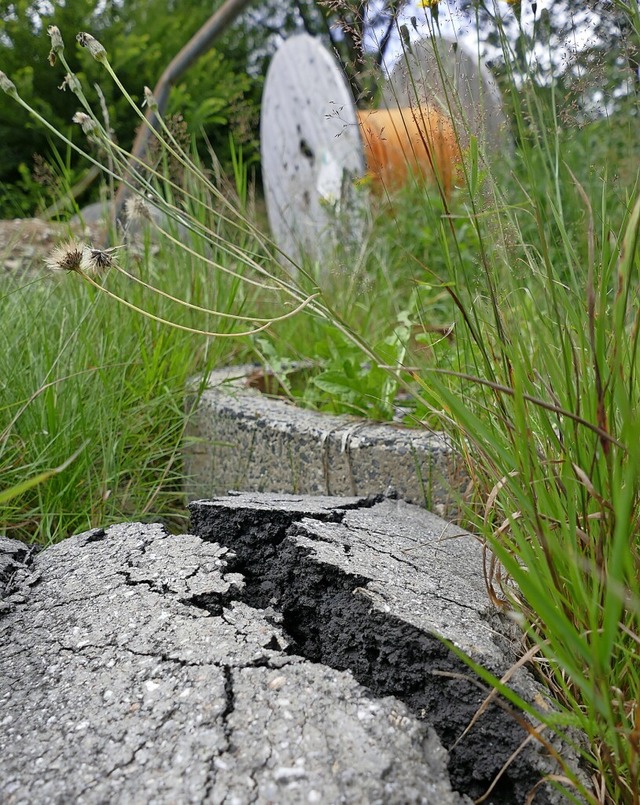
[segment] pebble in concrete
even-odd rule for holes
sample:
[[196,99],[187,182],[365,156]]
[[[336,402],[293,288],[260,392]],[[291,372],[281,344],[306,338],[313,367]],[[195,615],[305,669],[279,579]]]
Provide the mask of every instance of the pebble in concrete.
[[[238,561],[225,547],[192,535],[170,536],[158,525],[125,524],[76,536],[33,556],[9,539],[0,541],[0,593],[5,592],[0,617],[0,801],[5,805],[57,803],[179,804],[184,803],[355,803],[457,805],[470,801],[451,790],[445,753],[434,731],[396,698],[374,695],[347,672],[301,658],[292,651],[278,614],[271,608],[257,609],[245,600],[246,581],[229,567]],[[276,506],[272,511],[276,520],[283,516]]]

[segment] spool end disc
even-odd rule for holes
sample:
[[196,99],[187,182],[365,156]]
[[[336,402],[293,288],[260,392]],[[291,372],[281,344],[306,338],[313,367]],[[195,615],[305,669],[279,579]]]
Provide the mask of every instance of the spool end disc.
[[362,228],[361,206],[354,202],[354,180],[365,173],[364,155],[354,101],[343,74],[330,53],[316,40],[305,33],[286,40],[274,56],[267,73],[262,103],[261,126],[261,154],[264,189],[270,226],[275,242],[294,265],[306,259],[322,261],[345,239],[357,237]]

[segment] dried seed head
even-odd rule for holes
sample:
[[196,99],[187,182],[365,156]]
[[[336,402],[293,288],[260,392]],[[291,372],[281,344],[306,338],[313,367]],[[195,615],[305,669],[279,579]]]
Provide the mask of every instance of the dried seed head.
[[62,53],[64,49],[64,45],[60,31],[58,27],[53,25],[48,27],[48,34],[51,40],[51,50],[48,57],[50,65],[54,67],[58,55]]
[[84,32],[80,32],[76,38],[80,45],[87,48],[94,59],[102,63],[107,62],[107,54],[105,49],[98,40],[94,38],[91,34]]
[[149,87],[145,86],[144,89],[144,99],[143,106],[147,106],[151,111],[156,112],[158,111],[158,104],[156,99]]
[[74,240],[71,240],[66,243],[60,245],[54,248],[45,260],[47,267],[53,271],[73,271],[81,273],[86,246]]
[[97,128],[97,124],[88,114],[81,112],[76,112],[73,117],[72,121],[81,125],[83,132],[88,135],[94,132]]
[[81,91],[81,83],[75,75],[71,73],[67,73],[64,78],[62,84],[57,88],[64,91],[68,88],[75,94],[79,94]]
[[64,49],[64,45],[60,30],[57,26],[50,25],[47,30],[49,36],[51,40],[51,49],[57,53],[61,53]]
[[7,76],[4,72],[0,71],[0,87],[4,92],[13,97],[17,99],[18,95],[15,85]]
[[128,222],[132,222],[140,220],[151,220],[151,214],[147,203],[141,196],[135,195],[126,200],[125,207],[126,219]]
[[98,274],[102,273],[109,268],[114,265],[115,257],[112,253],[114,249],[108,249],[88,248],[85,252],[81,267],[83,272],[90,274]]

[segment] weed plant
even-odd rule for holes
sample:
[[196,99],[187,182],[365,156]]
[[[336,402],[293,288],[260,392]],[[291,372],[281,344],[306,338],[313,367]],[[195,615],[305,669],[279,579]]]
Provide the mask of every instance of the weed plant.
[[[472,138],[464,163],[464,181],[454,200],[439,192],[414,195],[413,214],[387,215],[361,252],[342,298],[331,291],[346,284],[339,265],[322,288],[304,266],[294,278],[280,269],[274,248],[245,216],[239,215],[209,175],[178,148],[160,119],[157,131],[167,154],[180,161],[189,177],[183,189],[143,164],[127,164],[127,156],[112,143],[77,85],[54,35],[54,53],[71,77],[66,81],[84,107],[86,130],[108,151],[114,173],[196,238],[172,237],[214,277],[225,277],[208,303],[221,326],[214,330],[203,312],[155,292],[115,268],[105,278],[91,278],[80,260],[67,280],[78,280],[76,320],[39,360],[38,396],[23,384],[23,410],[14,412],[4,453],[18,483],[26,473],[20,447],[34,429],[48,430],[39,445],[47,465],[29,459],[30,472],[60,466],[78,451],[87,414],[82,384],[73,377],[45,388],[52,371],[78,342],[80,362],[65,367],[59,378],[95,367],[94,383],[105,375],[106,352],[114,337],[130,348],[126,333],[94,331],[94,342],[78,335],[93,311],[125,304],[127,332],[153,327],[140,368],[150,377],[149,393],[162,386],[164,348],[156,351],[167,321],[185,328],[177,369],[189,369],[188,344],[217,344],[210,334],[247,333],[253,348],[272,364],[291,356],[323,361],[324,377],[313,386],[355,410],[371,411],[371,400],[387,415],[397,388],[414,398],[417,409],[445,429],[467,459],[476,501],[466,514],[486,546],[486,585],[494,603],[522,626],[530,645],[529,656],[554,697],[553,706],[535,707],[518,699],[503,682],[476,670],[532,717],[531,736],[549,747],[548,732],[560,732],[579,752],[590,770],[587,783],[559,757],[562,772],[549,780],[573,801],[633,805],[640,801],[639,617],[640,613],[640,390],[638,378],[640,223],[637,177],[626,162],[627,182],[614,181],[611,167],[591,168],[598,156],[587,140],[592,132],[599,144],[610,131],[633,133],[638,108],[579,132],[562,130],[553,85],[541,87],[533,74],[509,73],[518,143],[512,165],[497,167]],[[528,41],[521,31],[515,54],[498,12],[493,16],[507,65],[521,65]],[[613,3],[627,17],[630,35],[640,40],[638,3]],[[106,55],[96,41],[82,34],[82,40],[116,83]],[[78,485],[87,469],[74,480],[73,462],[46,484]],[[32,319],[41,309],[37,294],[25,305],[21,291],[12,301]],[[141,404],[129,430],[147,435],[147,409]],[[105,406],[122,413],[122,380]],[[115,432],[117,418],[105,411],[103,433]],[[75,438],[66,418],[56,416],[56,404],[77,426]],[[4,76],[3,88],[28,107]],[[583,732],[588,741],[574,739],[573,727]],[[162,276],[152,276],[149,286],[162,285]],[[410,191],[397,207],[412,205]],[[15,427],[30,417],[21,437]],[[141,437],[139,457],[150,447]],[[65,303],[56,310],[63,322]]]
[[[440,359],[457,368],[455,345],[450,338],[455,306],[445,287],[449,274],[448,255],[454,246],[459,250],[467,278],[480,278],[476,233],[457,197],[450,200],[449,212],[459,217],[443,229],[443,203],[437,192],[421,183],[413,180],[390,199],[372,198],[370,223],[364,245],[357,257],[337,255],[332,271],[322,279],[323,298],[331,302],[333,323],[324,319],[306,320],[303,328],[295,318],[281,322],[253,339],[253,346],[260,362],[276,373],[289,397],[298,404],[333,413],[357,415],[383,421],[401,418],[409,425],[440,428],[439,419],[404,387],[415,386],[411,372],[402,370],[416,361],[433,364],[433,343],[440,344]],[[304,362],[310,379],[303,386],[282,382],[288,370]],[[363,359],[362,342],[371,346],[377,361]],[[386,370],[392,366],[401,377]],[[449,248],[442,249],[442,239]]]
[[[130,519],[159,520],[175,528],[184,517],[180,452],[186,420],[182,404],[186,382],[198,371],[205,371],[229,351],[226,344],[167,327],[134,312],[73,276],[43,277],[21,284],[4,280],[0,286],[0,371],[2,393],[0,437],[0,474],[6,499],[0,499],[0,523],[4,534],[30,542],[51,543],[88,528]],[[146,304],[153,314],[164,318],[173,314],[171,302],[158,296],[150,299],[144,288],[124,277],[113,277],[109,288],[137,306]],[[147,252],[133,268],[139,277],[148,280],[161,269],[163,284],[184,287],[184,259],[179,263],[165,252],[161,268],[154,267],[154,258]],[[212,287],[192,281],[190,298],[210,307],[215,297]],[[43,475],[46,482],[32,485],[28,482]],[[183,313],[182,323],[194,319]]]
[[[464,454],[477,491],[477,510],[468,512],[473,526],[487,544],[486,578],[493,601],[521,623],[536,651],[538,669],[563,706],[541,718],[546,728],[576,726],[588,736],[589,748],[580,752],[596,772],[594,790],[586,791],[566,769],[569,789],[593,802],[638,803],[640,794],[639,712],[640,516],[640,385],[638,379],[640,220],[637,172],[625,188],[612,183],[613,166],[597,163],[584,145],[586,137],[562,130],[553,86],[543,92],[532,76],[525,79],[515,117],[519,143],[511,183],[488,172],[482,189],[473,179],[481,169],[473,153],[468,155],[466,188],[468,219],[476,231],[483,280],[480,287],[469,280],[465,264],[454,252],[451,292],[457,309],[455,332],[465,370],[453,372],[445,367],[415,367],[426,400],[441,408],[443,423]],[[620,116],[594,125],[602,132],[635,130],[638,108],[630,117]],[[640,39],[638,4],[622,4],[637,43]],[[501,37],[507,67],[516,62],[506,36]],[[521,53],[527,39],[520,33]]]
[[[50,61],[60,60],[66,67],[65,85],[74,91],[82,109],[75,117],[100,155],[110,182],[122,175],[132,192],[125,232],[116,233],[120,240],[138,230],[146,233],[140,256],[126,249],[94,248],[92,244],[70,241],[54,251],[47,262],[58,280],[47,278],[16,287],[3,278],[0,294],[4,326],[2,330],[2,402],[0,524],[5,534],[46,544],[93,525],[105,525],[121,519],[169,519],[184,515],[180,454],[186,420],[182,405],[188,378],[203,373],[233,351],[239,335],[262,332],[274,319],[289,316],[310,300],[285,280],[272,279],[254,256],[266,253],[260,238],[190,155],[184,152],[168,126],[152,164],[127,164],[128,155],[109,139],[108,128],[93,112],[76,77],[65,64],[61,34],[53,28]],[[23,101],[8,78],[0,73],[1,86],[55,135],[56,130]],[[262,311],[287,291],[296,303],[263,318]],[[88,34],[83,41],[100,63],[104,50]],[[178,167],[185,172],[180,186],[173,180]],[[151,245],[161,243],[162,253],[156,256]],[[66,148],[78,149],[61,133]],[[102,168],[100,160],[81,151],[91,161]]]

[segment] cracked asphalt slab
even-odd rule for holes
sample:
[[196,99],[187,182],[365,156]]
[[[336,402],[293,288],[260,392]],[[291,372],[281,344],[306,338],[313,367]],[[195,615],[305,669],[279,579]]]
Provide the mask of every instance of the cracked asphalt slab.
[[[554,705],[525,669],[513,670],[520,636],[512,623],[489,604],[483,575],[482,547],[472,535],[422,509],[396,499],[311,497],[247,493],[190,503],[192,531],[205,539],[228,546],[237,555],[233,567],[244,576],[243,601],[257,608],[271,607],[278,612],[292,651],[314,662],[349,671],[376,696],[393,696],[407,706],[413,715],[433,728],[445,747],[449,748],[448,769],[453,788],[477,800],[491,790],[484,801],[490,805],[524,803],[535,788],[535,804],[565,802],[565,796],[541,780],[561,770],[542,744],[529,740],[533,720],[525,721],[504,699],[483,707],[490,690],[443,641],[442,637],[499,678],[509,671],[509,686],[527,701],[546,708]],[[574,748],[545,731],[547,743],[582,777]]]
[[[446,753],[433,729],[396,697],[377,695],[357,681],[351,672],[297,655],[285,630],[283,614],[268,602],[258,608],[251,602],[237,556],[227,547],[195,535],[170,536],[158,525],[124,524],[81,534],[34,555],[8,540],[0,541],[2,606],[0,610],[0,802],[7,805],[57,803],[178,803],[356,803],[454,805],[470,801],[451,789]],[[316,510],[310,501],[283,516],[281,499],[276,519],[287,523]],[[345,510],[334,503],[325,507],[328,519],[339,519]],[[370,504],[344,501],[344,507]]]

